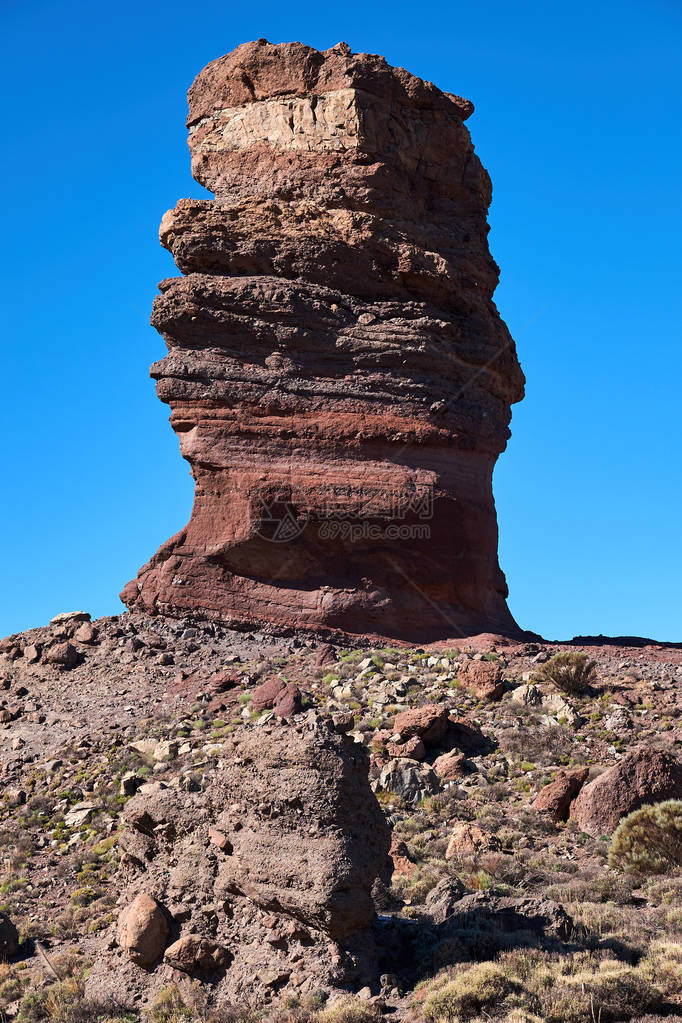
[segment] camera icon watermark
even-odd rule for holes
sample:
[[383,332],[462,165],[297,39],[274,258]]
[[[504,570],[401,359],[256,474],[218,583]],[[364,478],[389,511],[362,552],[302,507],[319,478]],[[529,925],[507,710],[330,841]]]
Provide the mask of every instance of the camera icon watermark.
[[326,484],[316,491],[309,488],[299,491],[287,485],[274,493],[271,486],[265,491],[255,491],[251,496],[251,513],[257,535],[269,542],[280,544],[295,542],[310,530],[315,533],[314,539],[324,542],[337,541],[353,544],[386,541],[398,542],[429,539],[434,499],[432,484],[407,481],[400,484]]

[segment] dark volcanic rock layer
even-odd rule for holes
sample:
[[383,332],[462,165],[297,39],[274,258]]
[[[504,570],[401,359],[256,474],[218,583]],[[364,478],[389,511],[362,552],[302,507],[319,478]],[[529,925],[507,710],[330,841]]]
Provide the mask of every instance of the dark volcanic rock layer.
[[262,40],[244,45],[203,69],[189,91],[189,139],[194,177],[215,194],[215,200],[183,200],[162,219],[161,238],[185,276],[162,282],[151,320],[167,342],[168,356],[151,368],[160,398],[172,407],[171,421],[197,484],[189,525],[165,544],[121,594],[128,607],[161,612],[177,608],[237,623],[340,630],[423,642],[479,633],[517,631],[506,604],[507,587],[497,559],[497,529],[491,482],[493,467],[509,436],[510,404],[522,399],[524,382],[512,340],[492,301],[499,271],[488,250],[486,216],[492,188],[464,125],[473,105],[371,55],[352,53],[344,43],[322,53],[298,43],[274,46]]

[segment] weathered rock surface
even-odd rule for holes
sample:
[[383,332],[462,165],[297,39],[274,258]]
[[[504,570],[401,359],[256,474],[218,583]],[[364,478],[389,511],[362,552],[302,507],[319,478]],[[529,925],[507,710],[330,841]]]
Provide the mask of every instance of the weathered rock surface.
[[167,342],[168,356],[151,368],[160,399],[172,406],[171,422],[197,484],[190,524],[164,545],[121,594],[128,607],[159,612],[187,610],[235,624],[262,622],[426,641],[485,632],[508,634],[518,631],[506,605],[507,587],[497,559],[497,527],[491,484],[493,467],[509,436],[510,405],[523,397],[523,382],[514,344],[492,301],[499,271],[488,250],[486,216],[492,188],[464,125],[473,105],[388,64],[379,56],[352,53],[344,43],[322,53],[298,43],[273,45],[263,40],[246,44],[204,68],[189,91],[189,139],[194,177],[215,194],[215,200],[183,200],[162,219],[161,239],[186,277],[162,282],[151,320]]
[[394,724],[395,732],[405,738],[418,737],[428,744],[438,744],[444,736],[448,727],[448,708],[443,705],[430,704],[400,712],[396,717]]
[[460,903],[465,893],[464,885],[457,877],[452,876],[442,879],[428,895],[425,902],[425,910],[435,923],[440,924],[457,912]]
[[445,854],[445,858],[449,860],[454,857],[474,856],[482,852],[499,849],[500,843],[496,836],[482,829],[475,823],[461,821],[454,824]]
[[191,975],[200,975],[208,973],[212,973],[228,964],[230,957],[228,950],[200,935],[194,934],[187,934],[180,938],[166,949],[164,956],[164,961],[174,968]]
[[584,767],[571,770],[560,770],[554,780],[543,787],[539,792],[531,805],[534,810],[545,814],[556,823],[567,820],[572,800],[576,797],[589,774],[589,768]]
[[[333,729],[331,723],[308,713],[288,725],[279,722],[235,732],[223,746],[220,762],[212,769],[210,784],[195,792],[153,784],[136,793],[125,806],[120,844],[129,874],[129,889],[124,898],[136,897],[120,917],[118,944],[136,963],[147,966],[163,955],[165,965],[193,976],[212,976],[221,999],[261,1000],[266,989],[283,987],[291,974],[331,987],[349,982],[366,983],[365,974],[373,969],[371,923],[376,915],[370,891],[388,856],[391,832],[368,783],[368,756],[364,748]],[[146,940],[159,906],[145,894],[152,889],[174,920],[172,935],[155,933],[153,943]],[[107,990],[106,972],[100,969],[92,984],[100,992]],[[108,965],[115,972],[122,968],[119,960]]]
[[637,750],[625,756],[621,762],[613,766],[582,788],[570,808],[570,816],[583,831],[595,837],[613,832],[622,817],[644,805],[682,797],[682,763],[671,753],[654,750]]
[[377,790],[395,794],[409,804],[416,804],[422,799],[439,791],[441,787],[439,779],[435,772],[427,765],[405,758],[393,758],[382,769],[377,784]]
[[119,945],[134,963],[140,966],[150,966],[162,956],[168,939],[169,931],[168,923],[163,909],[156,899],[145,893],[140,893],[121,913],[118,920],[117,939]]
[[473,691],[477,698],[481,700],[497,700],[501,698],[504,691],[504,681],[502,668],[500,664],[496,662],[465,660],[459,666],[459,677],[462,683]]
[[561,905],[549,899],[534,897],[518,898],[494,895],[486,892],[479,892],[464,896],[455,906],[451,922],[457,929],[478,931],[483,935],[487,931],[500,935],[522,931],[533,931],[540,937],[555,938],[564,941],[569,940],[574,930],[573,920]]

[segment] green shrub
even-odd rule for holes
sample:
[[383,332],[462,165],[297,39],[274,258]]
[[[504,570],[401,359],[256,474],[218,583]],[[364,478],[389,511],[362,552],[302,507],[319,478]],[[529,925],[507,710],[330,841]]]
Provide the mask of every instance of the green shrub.
[[662,874],[682,865],[682,800],[669,800],[656,804],[643,806],[623,819],[612,836],[609,854],[609,862],[612,867],[640,874]]
[[481,1014],[482,1010],[493,1006],[497,1007],[515,986],[499,966],[491,962],[484,962],[471,967],[428,997],[424,1007],[424,1017],[428,1023],[454,1023],[461,1020],[470,1020]]
[[179,989],[174,983],[164,987],[158,992],[149,1012],[150,1023],[182,1023],[191,1019],[192,1011],[183,998]]
[[538,680],[551,683],[564,692],[571,694],[580,694],[585,692],[596,679],[596,671],[597,663],[582,652],[565,651],[556,654],[540,667],[537,673]]
[[379,1010],[375,1006],[362,1001],[356,998],[349,997],[342,999],[328,1008],[321,1011],[317,1017],[319,1023],[374,1023],[380,1016]]

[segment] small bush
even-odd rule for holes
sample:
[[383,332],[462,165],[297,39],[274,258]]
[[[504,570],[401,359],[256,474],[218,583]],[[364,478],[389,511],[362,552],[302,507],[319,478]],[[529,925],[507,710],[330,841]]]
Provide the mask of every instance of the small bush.
[[380,1018],[380,1012],[376,1007],[351,997],[342,999],[318,1014],[317,1019],[320,1023],[374,1023]]
[[540,667],[537,673],[538,680],[551,683],[564,692],[570,694],[583,694],[596,679],[597,662],[588,658],[587,654],[581,652],[565,651],[556,654]]
[[609,863],[612,867],[640,874],[664,874],[682,865],[682,800],[669,800],[653,805],[646,805],[627,816],[618,826],[612,837],[609,854]]
[[454,1023],[461,1020],[469,1020],[481,1014],[481,1011],[492,1006],[498,1007],[503,1000],[513,989],[514,985],[499,966],[491,962],[484,962],[471,967],[431,995],[427,1000],[424,1007],[424,1017],[428,1023]]
[[552,978],[553,982],[548,989],[540,988],[537,993],[542,1007],[542,1015],[547,1023],[581,1023],[588,1020],[599,1020],[603,1023],[634,1018],[661,1007],[663,1000],[660,991],[655,987],[634,967],[614,961],[603,961],[596,969],[592,966],[569,976]]
[[175,984],[165,986],[159,991],[152,1005],[149,1015],[150,1023],[182,1023],[192,1018],[192,1011],[183,998],[181,992]]

